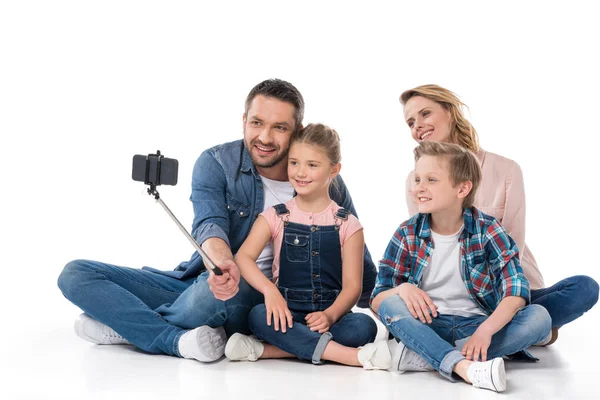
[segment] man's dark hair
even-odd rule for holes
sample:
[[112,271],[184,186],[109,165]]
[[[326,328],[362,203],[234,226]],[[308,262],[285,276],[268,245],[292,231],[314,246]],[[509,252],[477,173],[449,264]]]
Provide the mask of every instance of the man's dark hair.
[[294,117],[295,119],[294,131],[298,129],[302,123],[304,112],[304,100],[298,89],[288,82],[278,79],[268,79],[258,84],[251,90],[246,99],[245,106],[245,113],[247,114],[253,100],[258,95],[262,95],[266,97],[270,97],[292,104],[295,109]]

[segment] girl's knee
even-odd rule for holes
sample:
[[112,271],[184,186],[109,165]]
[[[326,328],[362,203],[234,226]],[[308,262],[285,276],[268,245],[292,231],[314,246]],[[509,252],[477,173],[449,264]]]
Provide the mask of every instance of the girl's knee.
[[263,303],[253,307],[248,316],[248,323],[251,331],[254,333],[262,326],[266,325],[266,307]]

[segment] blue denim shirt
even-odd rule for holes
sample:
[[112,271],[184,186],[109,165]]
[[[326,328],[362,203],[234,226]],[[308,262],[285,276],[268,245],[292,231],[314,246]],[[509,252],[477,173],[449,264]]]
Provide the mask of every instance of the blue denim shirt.
[[[194,210],[194,218],[192,226],[192,234],[200,244],[210,238],[217,237],[229,244],[233,254],[237,252],[248,235],[255,220],[264,209],[264,193],[262,181],[244,145],[243,139],[216,146],[203,152],[196,162],[193,170],[191,199]],[[161,271],[146,267],[150,270],[180,279],[196,276],[205,270],[201,257],[195,251],[190,260],[183,262],[173,271]],[[358,303],[359,307],[368,307],[370,295],[375,283],[377,273],[369,252],[365,245],[364,255],[363,292]],[[339,175],[330,187],[330,197],[339,205],[357,216],[351,197],[341,177]]]

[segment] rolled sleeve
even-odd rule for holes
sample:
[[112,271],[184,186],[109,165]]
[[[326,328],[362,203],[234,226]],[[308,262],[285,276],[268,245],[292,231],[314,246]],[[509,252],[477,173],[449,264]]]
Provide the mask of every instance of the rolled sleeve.
[[192,179],[192,193],[190,199],[192,201],[194,212],[194,218],[192,226],[192,234],[201,245],[206,240],[213,237],[219,238],[225,241],[229,244],[229,214],[227,209],[226,196],[226,188],[227,182],[223,168],[214,157],[210,151],[204,151],[196,162],[194,167]]
[[529,305],[530,301],[530,285],[520,265],[518,249],[513,239],[508,235],[503,227],[497,221],[488,228],[486,235],[487,237],[487,251],[490,268],[497,280],[501,285],[501,293],[502,299],[508,296],[516,296],[524,298]]

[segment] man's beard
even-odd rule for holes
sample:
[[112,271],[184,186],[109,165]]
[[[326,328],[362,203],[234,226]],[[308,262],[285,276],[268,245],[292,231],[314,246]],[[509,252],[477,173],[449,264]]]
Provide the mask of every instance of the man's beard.
[[[249,146],[247,142],[246,144],[247,148],[253,163],[256,167],[265,168],[271,168],[275,166],[284,160],[287,156],[289,151],[289,147],[284,151],[270,160],[264,160],[256,159],[252,151],[254,145],[252,142]],[[278,150],[276,148],[275,152]]]

